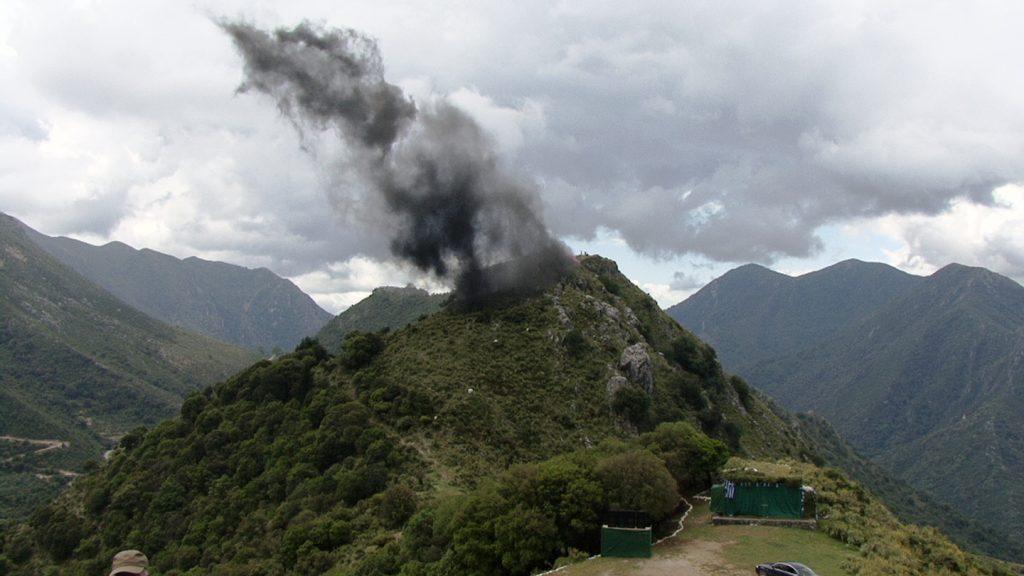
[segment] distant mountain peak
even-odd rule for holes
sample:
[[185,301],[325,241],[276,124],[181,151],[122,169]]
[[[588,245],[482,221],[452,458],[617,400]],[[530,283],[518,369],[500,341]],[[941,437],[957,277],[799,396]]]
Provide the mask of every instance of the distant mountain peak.
[[746,263],[727,272],[726,274],[760,274],[776,276],[787,276],[787,275],[776,271],[763,265],[756,263]]
[[430,293],[428,291],[417,287],[411,284],[404,286],[381,286],[373,289],[371,293],[378,293],[385,294],[383,293],[400,294],[421,294],[425,295]]
[[869,262],[854,258],[848,258],[837,262],[818,271],[828,270],[831,269],[835,270],[856,269],[868,267],[887,266],[887,265],[877,262]]
[[997,274],[983,267],[971,266],[953,262],[946,265],[935,271],[931,276],[934,278],[939,278],[962,277],[968,275],[978,276],[983,275],[997,275]]
[[712,289],[722,283],[755,283],[760,284],[767,283],[778,284],[787,282],[793,280],[793,277],[787,275],[776,271],[757,263],[748,263],[730,270],[701,289]]
[[101,246],[103,248],[117,249],[135,252],[139,251],[133,247],[121,241],[114,240],[107,243]]
[[353,331],[376,332],[384,329],[395,330],[403,327],[426,315],[436,312],[448,298],[447,294],[431,294],[424,290],[411,285],[403,287],[385,286],[375,288],[369,296],[353,305],[331,320],[320,330],[316,337],[326,349],[333,351],[339,350],[346,335]]
[[52,237],[42,234],[7,216],[18,224],[35,244],[64,264],[112,293],[127,304],[157,319],[252,349],[291,349],[305,337],[313,335],[332,317],[289,280],[279,277],[266,268],[252,269],[228,263],[207,260],[193,256],[182,259],[147,248],[136,249],[118,240],[99,246],[64,237]]
[[699,292],[671,310],[679,321],[716,346],[724,363],[791,409],[819,411],[856,445],[900,477],[1002,533],[1021,535],[1024,517],[1004,502],[1019,500],[1023,492],[1008,478],[1021,477],[1021,399],[1020,343],[1024,328],[1024,287],[1009,278],[983,268],[953,263],[926,277],[908,274],[883,264],[848,260],[798,278],[780,287],[745,279],[720,283],[714,293]]

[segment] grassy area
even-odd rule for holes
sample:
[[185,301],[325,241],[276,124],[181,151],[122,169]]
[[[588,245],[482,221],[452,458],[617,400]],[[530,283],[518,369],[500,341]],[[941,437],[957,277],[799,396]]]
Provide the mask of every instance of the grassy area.
[[836,576],[850,574],[842,568],[843,562],[854,554],[853,550],[819,532],[789,528],[772,527],[716,526],[707,531],[707,540],[725,543],[724,556],[728,563],[740,567],[752,567],[760,563],[771,561],[797,561],[813,568],[819,576]]
[[655,547],[654,557],[648,560],[600,558],[575,565],[558,573],[565,576],[682,576],[711,574],[725,576],[752,574],[755,564],[773,561],[798,561],[811,567],[821,576],[845,576],[850,573],[841,567],[847,559],[855,554],[854,550],[819,532],[788,528],[753,526],[715,526],[710,523],[710,514],[707,503],[698,502],[687,520],[685,529],[680,535]]

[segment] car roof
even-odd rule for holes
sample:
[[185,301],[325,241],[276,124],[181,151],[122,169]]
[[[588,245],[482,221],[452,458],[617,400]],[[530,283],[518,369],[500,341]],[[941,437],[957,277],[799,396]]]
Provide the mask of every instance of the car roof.
[[778,564],[784,564],[796,569],[797,573],[801,576],[817,576],[809,567],[800,563],[794,562],[782,562]]

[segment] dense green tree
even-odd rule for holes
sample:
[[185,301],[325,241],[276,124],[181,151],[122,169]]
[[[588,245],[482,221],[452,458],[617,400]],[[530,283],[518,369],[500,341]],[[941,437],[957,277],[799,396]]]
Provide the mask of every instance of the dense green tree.
[[713,348],[688,335],[681,335],[671,341],[668,352],[666,355],[684,369],[692,373],[703,377],[715,379],[718,375],[719,368],[717,360],[717,354]]
[[688,423],[682,422],[662,423],[654,431],[641,435],[640,442],[664,461],[666,467],[676,481],[679,490],[685,494],[696,493],[709,487],[730,456],[730,451],[724,443],[708,437]]
[[342,365],[351,370],[355,370],[363,367],[370,363],[384,348],[384,340],[382,336],[374,333],[360,332],[356,331],[348,334],[343,341],[339,359]]
[[383,493],[379,507],[380,514],[382,519],[388,527],[395,528],[402,526],[416,510],[417,505],[416,494],[405,485],[399,484],[389,488]]
[[650,419],[651,398],[643,389],[635,386],[628,385],[620,388],[614,393],[612,401],[612,409],[619,415],[639,428],[646,426]]
[[632,450],[623,453],[610,456],[600,461],[596,468],[596,473],[604,488],[610,506],[614,509],[643,511],[655,520],[665,517],[679,504],[680,498],[676,488],[676,481],[666,468],[664,462],[648,451]]
[[508,574],[528,574],[532,569],[545,563],[558,548],[557,543],[558,530],[552,518],[535,509],[517,506],[497,519],[495,526],[495,544],[500,553],[502,567]]

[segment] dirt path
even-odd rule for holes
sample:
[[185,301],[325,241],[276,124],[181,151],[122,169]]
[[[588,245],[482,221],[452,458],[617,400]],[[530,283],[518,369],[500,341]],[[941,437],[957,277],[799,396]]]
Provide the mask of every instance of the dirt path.
[[563,574],[577,576],[622,576],[631,575],[654,576],[749,576],[751,571],[747,569],[741,569],[722,563],[724,543],[701,541],[695,541],[687,544],[684,549],[658,555],[653,558],[633,561],[596,559],[563,572]]
[[69,478],[71,479],[76,478],[82,474],[73,471],[62,469],[57,469],[54,474],[50,474],[36,473],[35,477],[42,480],[50,480],[58,476],[64,478]]
[[[0,435],[0,441],[28,444],[34,446],[40,446],[42,447],[30,453],[33,455],[39,455],[51,451],[66,448],[70,445],[68,442],[60,440],[38,439],[23,438],[19,437],[4,435]],[[22,455],[7,458],[2,462],[10,462]]]

